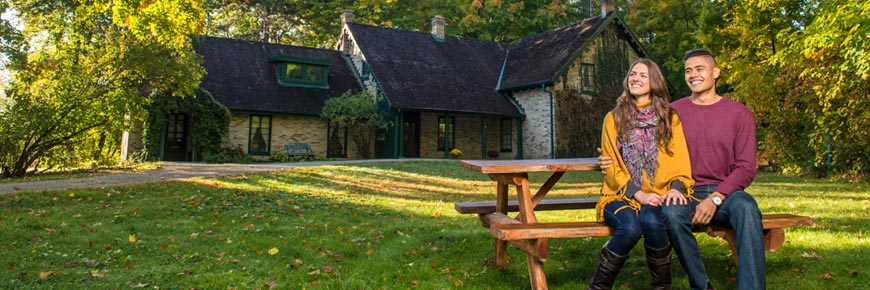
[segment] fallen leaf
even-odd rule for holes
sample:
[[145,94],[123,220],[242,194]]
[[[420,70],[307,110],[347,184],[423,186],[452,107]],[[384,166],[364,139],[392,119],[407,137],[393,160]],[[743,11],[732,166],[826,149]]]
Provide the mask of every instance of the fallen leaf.
[[330,266],[325,266],[321,269],[322,271],[322,272],[326,273],[330,273],[334,271],[335,269],[334,267]]
[[374,254],[374,253],[373,249],[369,249],[366,253],[369,257],[370,256]]
[[321,272],[321,270],[320,269],[307,273],[309,275],[319,275]]
[[274,247],[272,248],[268,251],[269,256],[270,255],[275,255],[279,253],[279,251],[276,247]]
[[856,269],[853,269],[851,270],[847,273],[851,276],[857,276],[858,272]]
[[132,286],[132,288],[137,289],[145,288],[149,286],[149,284],[147,283],[137,283],[137,284]]
[[40,272],[39,277],[41,278],[39,279],[45,280],[53,276],[54,274],[54,272],[50,272],[52,271],[48,272]]
[[131,234],[130,236],[129,234],[128,240],[131,244],[135,244],[137,241],[136,235],[135,234]]
[[804,271],[804,270],[796,268],[792,268],[790,271],[794,273],[803,273]]
[[823,279],[829,280],[833,280],[834,278],[835,277],[831,274],[827,273],[823,274],[822,274],[819,276]]
[[457,278],[454,282],[454,286],[459,287],[464,285],[462,284],[464,284],[462,280],[458,279]]
[[300,259],[295,259],[293,263],[293,266],[296,267],[301,266],[303,263],[304,262]]

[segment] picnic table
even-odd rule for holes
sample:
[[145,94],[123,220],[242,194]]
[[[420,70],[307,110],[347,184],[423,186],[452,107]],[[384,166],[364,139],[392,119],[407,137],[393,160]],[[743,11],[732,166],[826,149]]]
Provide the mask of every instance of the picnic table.
[[[524,160],[466,160],[461,162],[463,167],[487,174],[493,180],[497,182],[497,194],[495,204],[495,212],[480,216],[485,226],[489,226],[492,232],[492,225],[505,224],[537,225],[535,209],[566,172],[582,170],[598,170],[597,158],[577,158],[575,159],[546,159]],[[543,265],[547,255],[547,238],[560,236],[557,229],[536,228],[531,230],[541,236],[530,239],[516,239],[498,238],[497,234],[494,242],[495,252],[494,261],[497,267],[505,267],[507,263],[507,243],[509,242],[526,253],[532,289],[546,289],[547,285]],[[530,172],[553,172],[548,179],[532,197],[529,183],[529,176]],[[516,219],[507,216],[509,199],[508,192],[511,185],[516,186],[518,214]]]
[[[466,168],[487,174],[492,180],[497,182],[496,201],[457,202],[454,208],[461,214],[477,214],[484,227],[489,229],[494,238],[494,262],[496,267],[503,268],[508,264],[507,255],[507,243],[526,253],[531,289],[548,289],[543,264],[547,259],[548,246],[547,239],[554,238],[602,237],[612,235],[612,229],[602,222],[591,221],[548,223],[538,223],[535,211],[554,210],[594,209],[598,198],[572,198],[544,199],[547,194],[558,182],[567,171],[600,170],[596,158],[576,158],[570,159],[500,160],[465,160],[460,163]],[[788,214],[765,214],[761,220],[764,230],[765,250],[772,251],[777,249],[784,243],[784,232],[782,228],[813,225],[810,217]],[[734,259],[737,264],[736,245],[733,230],[710,225],[695,227],[695,232],[705,232],[710,236],[722,238],[729,243]],[[536,193],[532,196],[529,184],[529,174],[533,172],[552,172],[551,176],[544,182]],[[509,200],[509,189],[512,185],[516,187],[516,200]],[[507,216],[508,212],[519,212],[516,217]]]

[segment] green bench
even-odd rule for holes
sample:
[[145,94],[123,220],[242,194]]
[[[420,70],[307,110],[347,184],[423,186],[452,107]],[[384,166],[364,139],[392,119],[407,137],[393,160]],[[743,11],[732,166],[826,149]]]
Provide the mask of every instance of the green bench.
[[310,145],[305,143],[293,143],[284,145],[286,154],[289,156],[313,156],[314,152],[311,149]]

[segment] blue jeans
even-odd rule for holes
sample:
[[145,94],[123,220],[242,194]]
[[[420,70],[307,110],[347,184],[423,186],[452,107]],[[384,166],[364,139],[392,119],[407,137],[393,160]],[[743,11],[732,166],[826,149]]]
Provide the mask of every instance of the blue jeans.
[[621,256],[628,255],[643,234],[644,238],[644,245],[649,248],[656,249],[661,249],[667,247],[669,243],[667,232],[662,216],[661,207],[647,206],[642,206],[638,214],[630,208],[625,208],[617,212],[618,209],[627,205],[624,201],[613,201],[605,205],[604,221],[607,225],[614,229],[611,239],[606,247],[611,251]]
[[[718,208],[711,222],[715,225],[734,230],[739,263],[737,269],[737,289],[766,289],[766,271],[763,228],[761,221],[761,213],[755,200],[751,195],[741,189],[730,194]],[[672,205],[663,207],[662,212],[676,254],[683,268],[688,275],[691,289],[707,289],[711,288],[701,257],[698,243],[692,231],[693,226],[691,222],[695,212],[698,202],[690,200],[688,205]],[[702,200],[715,191],[716,186],[710,185],[694,187],[694,196]]]

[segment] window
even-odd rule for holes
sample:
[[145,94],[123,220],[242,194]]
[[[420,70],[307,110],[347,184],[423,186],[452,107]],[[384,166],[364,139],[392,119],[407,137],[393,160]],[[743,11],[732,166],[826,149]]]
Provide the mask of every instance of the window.
[[593,92],[595,91],[595,68],[594,64],[582,63],[580,71],[580,86],[582,91]]
[[445,151],[445,138],[449,143],[449,150],[455,148],[455,134],[454,117],[440,116],[438,118],[438,147],[437,151]]
[[500,130],[500,152],[512,152],[512,119],[501,119]]
[[345,127],[338,126],[329,121],[328,128],[327,157],[342,158],[347,158],[347,128]]
[[283,86],[316,88],[328,88],[328,69],[332,62],[331,60],[326,60],[302,58],[277,56],[269,59],[276,65],[276,71],[279,83]]
[[249,140],[249,146],[248,155],[270,155],[271,127],[271,116],[256,115],[252,115],[250,123]]

